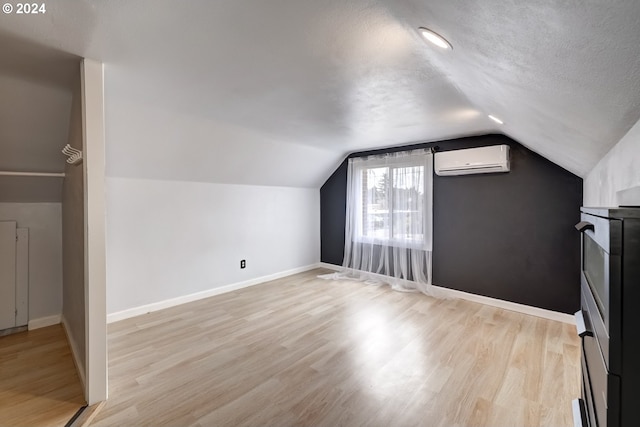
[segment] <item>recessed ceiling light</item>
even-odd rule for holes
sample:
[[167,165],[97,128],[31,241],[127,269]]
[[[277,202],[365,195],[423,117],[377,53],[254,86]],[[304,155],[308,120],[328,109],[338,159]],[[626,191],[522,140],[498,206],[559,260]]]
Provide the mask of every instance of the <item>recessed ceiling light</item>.
[[495,122],[501,125],[505,123],[504,122],[498,118],[492,115],[488,115],[489,118]]
[[431,30],[424,27],[420,27],[419,30],[422,35],[429,41],[433,44],[443,49],[452,49],[452,46],[445,38]]

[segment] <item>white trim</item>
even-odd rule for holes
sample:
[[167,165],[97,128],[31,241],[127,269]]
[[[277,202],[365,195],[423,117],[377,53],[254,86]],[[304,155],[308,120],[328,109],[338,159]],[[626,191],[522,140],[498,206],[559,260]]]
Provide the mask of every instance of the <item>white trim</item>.
[[449,297],[462,299],[504,309],[525,314],[570,324],[575,325],[575,318],[573,315],[521,304],[494,298],[478,295],[457,290],[434,285],[434,287]]
[[58,315],[53,315],[35,319],[29,320],[28,325],[28,330],[32,330],[46,327],[62,323],[61,322],[61,314],[56,314]]
[[111,323],[130,318],[168,308],[225,293],[260,284],[295,274],[305,272],[320,267],[319,263],[309,265],[255,278],[245,281],[214,288],[203,291],[148,304],[108,314],[107,317],[107,323]]
[[77,372],[82,384],[83,390],[85,387],[85,373],[83,369],[81,369],[82,364],[79,363],[80,359],[80,354],[78,350],[76,341],[72,337],[72,335],[68,332],[69,330],[68,323],[64,315],[62,315],[61,322],[67,338],[70,347],[74,362]]
[[83,58],[81,65],[81,92],[82,108],[84,172],[84,222],[85,232],[84,249],[85,293],[85,371],[86,375],[85,392],[85,400],[89,406],[107,399],[108,394],[107,359],[106,301],[105,210],[105,131],[104,108],[104,68],[102,63]]
[[341,271],[342,267],[343,266],[340,266],[328,263],[322,262],[320,262],[319,265],[320,268],[324,268],[329,269],[335,271]]
[[[446,297],[462,299],[525,314],[570,324],[575,326],[575,318],[573,315],[521,304],[494,298],[478,295],[444,287],[434,285],[434,287]],[[321,262],[320,267],[336,271],[340,271],[343,267],[335,265]]]

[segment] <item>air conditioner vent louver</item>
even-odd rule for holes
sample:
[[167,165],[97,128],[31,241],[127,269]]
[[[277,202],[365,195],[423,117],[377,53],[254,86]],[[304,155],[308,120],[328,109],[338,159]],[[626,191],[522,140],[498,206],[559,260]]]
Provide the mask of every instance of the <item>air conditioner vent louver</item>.
[[496,146],[490,146],[441,152],[435,153],[435,173],[440,176],[446,176],[487,173],[506,172],[510,171],[509,152],[509,145],[498,145]]

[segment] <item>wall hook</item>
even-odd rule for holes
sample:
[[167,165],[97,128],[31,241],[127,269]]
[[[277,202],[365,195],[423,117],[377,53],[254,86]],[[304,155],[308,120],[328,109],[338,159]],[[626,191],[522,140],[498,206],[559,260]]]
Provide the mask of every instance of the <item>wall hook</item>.
[[76,149],[72,147],[68,144],[66,144],[66,146],[62,149],[62,153],[68,156],[67,163],[75,165],[81,162],[83,158],[83,155],[81,150]]

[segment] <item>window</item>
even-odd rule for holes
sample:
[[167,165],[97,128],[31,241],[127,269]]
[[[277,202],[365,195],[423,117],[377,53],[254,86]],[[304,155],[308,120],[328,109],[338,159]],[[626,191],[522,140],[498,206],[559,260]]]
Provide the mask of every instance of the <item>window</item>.
[[379,281],[381,276],[388,276],[392,287],[400,289],[418,289],[426,293],[430,292],[431,281],[433,166],[433,156],[427,148],[393,153],[372,157],[354,157],[349,159],[347,178],[347,200],[345,220],[345,246],[343,266],[351,276]]
[[355,241],[376,243],[393,246],[421,248],[425,246],[426,213],[425,178],[425,156],[404,156],[391,159],[376,159],[359,162],[355,176],[357,180],[357,189]]

